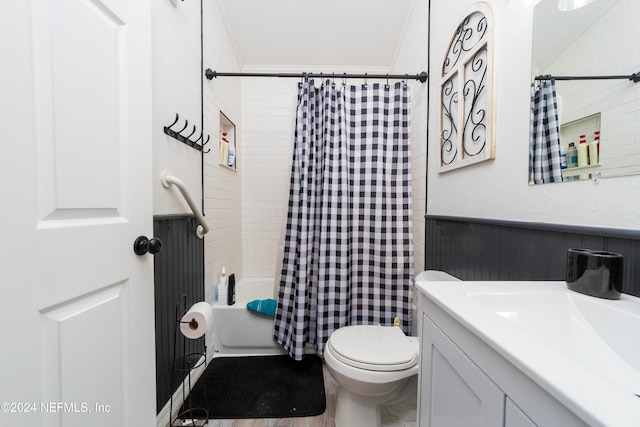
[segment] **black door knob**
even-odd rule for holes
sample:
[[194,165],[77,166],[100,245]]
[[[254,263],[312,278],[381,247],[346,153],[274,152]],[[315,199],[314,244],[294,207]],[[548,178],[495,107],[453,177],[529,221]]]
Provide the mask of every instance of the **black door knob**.
[[162,243],[160,239],[154,238],[149,239],[145,236],[139,236],[134,242],[133,248],[135,253],[138,255],[143,255],[147,253],[154,254],[158,253],[161,249]]

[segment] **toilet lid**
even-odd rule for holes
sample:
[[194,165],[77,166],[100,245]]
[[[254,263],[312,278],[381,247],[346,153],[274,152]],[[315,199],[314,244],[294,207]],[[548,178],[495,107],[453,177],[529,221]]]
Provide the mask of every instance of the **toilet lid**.
[[399,327],[391,327],[368,325],[355,325],[341,328],[333,332],[329,340],[329,344],[336,357],[346,364],[359,368],[383,371],[389,371],[406,369],[416,364],[418,355],[417,346],[414,342],[407,338]]

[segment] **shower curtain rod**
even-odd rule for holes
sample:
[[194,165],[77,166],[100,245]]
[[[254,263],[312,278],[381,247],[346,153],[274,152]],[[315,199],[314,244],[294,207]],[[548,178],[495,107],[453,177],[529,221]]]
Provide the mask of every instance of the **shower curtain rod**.
[[545,75],[541,75],[534,77],[534,80],[549,80],[553,79],[558,80],[609,80],[620,79],[629,80],[635,82],[635,83],[640,82],[640,72],[629,75],[616,75],[594,76],[561,76]]
[[425,71],[415,75],[406,74],[402,75],[398,74],[370,74],[326,73],[254,73],[232,72],[218,72],[207,69],[204,74],[208,80],[219,77],[268,77],[291,78],[302,78],[306,77],[315,78],[324,78],[365,79],[369,78],[374,79],[414,80],[418,80],[422,83],[426,82],[428,75]]

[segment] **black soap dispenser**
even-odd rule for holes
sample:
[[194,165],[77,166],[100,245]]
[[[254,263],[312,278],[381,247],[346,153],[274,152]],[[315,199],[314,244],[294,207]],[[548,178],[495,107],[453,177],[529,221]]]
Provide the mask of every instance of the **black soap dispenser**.
[[236,300],[235,293],[235,278],[234,274],[230,274],[228,277],[228,283],[227,304],[230,305],[234,305]]

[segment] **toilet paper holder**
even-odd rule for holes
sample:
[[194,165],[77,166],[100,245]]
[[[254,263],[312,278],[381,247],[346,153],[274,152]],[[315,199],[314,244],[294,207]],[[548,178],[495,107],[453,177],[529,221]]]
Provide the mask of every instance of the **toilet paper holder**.
[[199,325],[196,319],[191,319],[191,320],[187,322],[188,321],[179,320],[179,323],[182,324],[188,324],[190,329],[192,330],[196,330],[197,329]]
[[[188,339],[181,331],[180,327],[184,324],[188,324],[190,329],[195,330],[199,325],[196,319],[192,319],[189,321],[182,321],[183,317],[188,313],[191,307],[187,303],[187,295],[183,294],[176,303],[175,312],[175,321],[174,340],[172,364],[173,370],[171,384],[171,389],[175,390],[177,385],[175,383],[176,377],[176,373],[181,373],[178,377],[184,386],[188,386],[190,395],[192,389],[191,372],[204,364],[206,368],[207,361],[206,353],[207,355],[206,342],[203,334],[200,338],[192,339]],[[191,400],[185,400],[184,410],[179,412],[176,417],[171,420],[170,426],[181,425],[175,423],[179,419],[208,419],[209,414],[207,408],[195,407],[191,407]],[[170,399],[170,414],[174,414],[173,407],[173,393]],[[194,345],[198,346],[201,341],[203,345],[203,351],[194,348]],[[208,398],[206,392],[206,382],[205,385],[205,401],[207,407],[208,405]],[[178,335],[183,335],[180,341]]]

